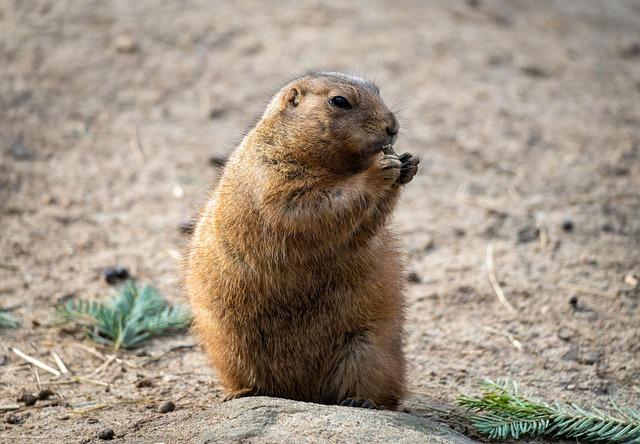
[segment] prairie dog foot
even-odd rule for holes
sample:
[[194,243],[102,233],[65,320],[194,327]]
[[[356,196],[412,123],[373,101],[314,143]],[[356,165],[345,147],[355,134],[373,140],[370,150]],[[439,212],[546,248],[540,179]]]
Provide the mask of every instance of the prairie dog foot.
[[371,409],[376,409],[381,410],[385,408],[378,405],[370,399],[352,398],[347,398],[341,402],[339,406],[357,407]]
[[225,402],[230,401],[234,399],[246,397],[253,396],[257,395],[257,389],[253,388],[246,388],[244,389],[240,389],[229,393],[223,400],[223,402]]

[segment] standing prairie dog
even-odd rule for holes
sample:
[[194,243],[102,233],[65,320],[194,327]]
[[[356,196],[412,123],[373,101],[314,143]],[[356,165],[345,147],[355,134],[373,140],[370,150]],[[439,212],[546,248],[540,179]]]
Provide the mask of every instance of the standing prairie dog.
[[186,268],[186,284],[195,316],[194,331],[212,362],[230,399],[250,395],[266,395],[320,403],[396,409],[405,392],[405,361],[402,348],[404,315],[403,272],[396,241],[385,224],[397,201],[401,186],[411,181],[417,170],[418,158],[406,153],[398,157],[389,146],[397,140],[399,124],[382,100],[375,84],[359,78],[332,72],[309,73],[290,82],[274,96],[263,115],[230,158],[219,183],[197,223],[190,247]]

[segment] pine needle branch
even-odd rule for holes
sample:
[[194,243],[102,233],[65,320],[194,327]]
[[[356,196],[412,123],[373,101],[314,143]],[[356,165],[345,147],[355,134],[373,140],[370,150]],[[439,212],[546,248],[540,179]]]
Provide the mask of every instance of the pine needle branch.
[[613,405],[613,413],[606,413],[597,409],[586,410],[574,404],[562,405],[558,403],[552,406],[546,403],[534,400],[530,397],[519,393],[517,384],[511,381],[495,382],[487,380],[482,385],[482,395],[479,397],[459,395],[458,404],[474,412],[470,417],[471,423],[479,433],[493,440],[518,439],[524,437],[544,437],[556,439],[579,440],[586,442],[603,443],[640,443],[640,410]]
[[17,328],[20,324],[19,320],[14,316],[6,311],[2,310],[0,310],[0,328]]
[[105,303],[94,301],[70,300],[58,309],[58,316],[64,322],[72,322],[84,328],[91,339],[98,343],[111,346],[115,350],[122,348],[134,348],[153,336],[165,334],[184,330],[188,328],[192,319],[191,314],[185,309],[179,306],[170,307],[164,297],[154,288],[148,285],[140,286],[130,280],[119,288],[115,296]]

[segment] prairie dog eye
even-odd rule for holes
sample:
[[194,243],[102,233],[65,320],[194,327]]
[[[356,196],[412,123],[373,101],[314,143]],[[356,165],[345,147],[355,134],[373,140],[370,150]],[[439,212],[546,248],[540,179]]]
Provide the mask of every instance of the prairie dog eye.
[[334,96],[328,101],[334,106],[344,109],[350,109],[353,107],[350,103],[345,97],[341,96]]

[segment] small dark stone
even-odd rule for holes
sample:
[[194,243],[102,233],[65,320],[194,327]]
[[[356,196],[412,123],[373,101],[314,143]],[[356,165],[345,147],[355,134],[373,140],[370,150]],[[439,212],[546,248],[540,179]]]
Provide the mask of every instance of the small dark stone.
[[532,226],[528,226],[523,228],[519,230],[517,235],[518,239],[518,243],[526,243],[537,240],[540,233],[538,228]]
[[574,309],[577,309],[578,307],[578,297],[576,296],[572,296],[569,300],[569,302],[570,306]]
[[129,272],[127,268],[120,266],[114,266],[112,267],[107,267],[103,270],[102,275],[104,279],[107,284],[112,285],[130,278]]
[[571,339],[573,335],[573,331],[567,328],[561,328],[558,332],[558,337],[562,340],[567,341]]
[[176,406],[174,402],[172,401],[165,401],[160,404],[158,408],[158,412],[163,414],[171,412],[175,410]]
[[102,440],[111,440],[114,438],[115,434],[114,430],[110,427],[106,427],[98,432],[97,437]]
[[226,156],[221,156],[215,155],[211,157],[210,157],[209,161],[210,165],[217,167],[223,167],[226,165],[227,161],[228,160]]
[[55,391],[54,393],[51,389],[47,388],[47,389],[40,390],[37,396],[37,399],[40,400],[46,400],[55,395]]
[[524,74],[530,77],[535,78],[544,78],[549,77],[549,75],[545,70],[538,66],[534,65],[527,65],[523,67],[522,66],[521,70]]
[[613,226],[610,224],[608,223],[604,223],[601,228],[603,232],[610,233],[612,233],[614,230]]
[[568,219],[567,219],[563,221],[561,226],[564,232],[572,232],[574,228],[574,224],[572,220]]
[[144,378],[139,380],[135,383],[136,387],[141,388],[146,388],[153,387],[154,385],[153,380],[149,378]]
[[33,153],[24,145],[22,137],[18,137],[9,147],[9,154],[16,160],[22,161],[23,160],[29,160],[33,158]]
[[480,0],[466,0],[466,5],[474,9],[479,7],[481,3]]
[[570,361],[578,361],[579,351],[577,347],[573,346],[571,346],[571,348],[561,357],[565,360]]
[[407,276],[407,280],[412,283],[419,283],[421,282],[421,278],[417,272],[413,271],[410,271]]
[[18,402],[22,402],[27,406],[31,406],[35,405],[38,398],[34,395],[33,394],[23,390],[20,395],[17,399]]
[[98,419],[93,417],[89,417],[86,422],[88,423],[86,424],[94,424],[99,423],[99,421]]
[[182,221],[179,225],[179,228],[182,233],[188,235],[192,234],[195,226],[195,220],[191,219],[191,220]]
[[529,147],[533,147],[539,144],[542,140],[542,131],[538,128],[531,128],[527,137],[527,146]]
[[0,366],[6,365],[8,361],[8,357],[7,356],[3,354],[4,355],[0,355]]
[[223,116],[226,112],[226,110],[222,108],[212,108],[209,112],[208,114],[210,119],[212,119],[213,120]]
[[435,248],[435,244],[433,240],[434,239],[428,238],[423,242],[419,245],[418,250],[420,252],[428,252],[434,249]]
[[586,365],[592,365],[596,364],[599,360],[600,359],[598,354],[593,352],[585,352],[581,357],[579,362]]
[[620,47],[619,53],[622,58],[630,59],[631,58],[639,57],[640,55],[640,42],[633,42],[621,48]]
[[466,231],[464,229],[460,228],[454,228],[453,231],[454,236],[459,237],[463,237],[466,235]]
[[22,421],[22,417],[12,412],[10,412],[5,415],[5,422],[9,424],[18,424]]

